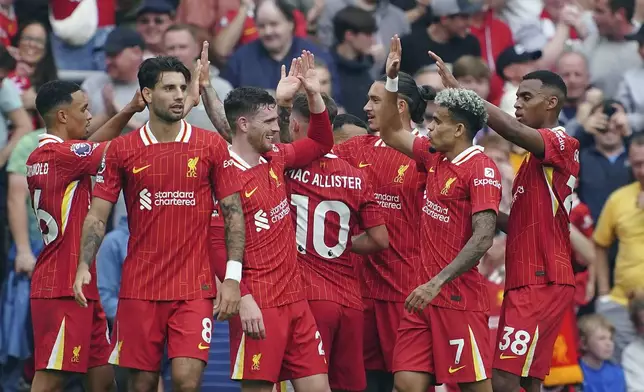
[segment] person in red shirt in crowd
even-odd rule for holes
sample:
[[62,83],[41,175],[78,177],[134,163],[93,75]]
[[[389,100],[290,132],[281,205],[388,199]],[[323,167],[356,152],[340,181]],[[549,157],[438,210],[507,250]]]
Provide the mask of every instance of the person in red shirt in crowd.
[[496,72],[496,60],[501,53],[506,49],[514,45],[514,41],[511,30],[507,24],[496,16],[496,7],[500,5],[498,0],[485,0],[485,5],[483,10],[471,16],[470,33],[477,38],[481,47],[481,55],[491,72],[490,87],[489,97],[483,99],[488,99],[492,104],[499,105],[503,92],[503,80]]
[[[241,0],[239,8],[230,10],[218,20],[215,37],[213,40],[213,50],[220,60],[224,60],[233,53],[236,48],[243,45],[251,42],[259,38],[257,27],[255,23],[256,0]],[[297,9],[293,11],[294,25],[294,36],[303,38],[307,38],[307,23],[306,18],[302,12]]]
[[14,8],[14,0],[0,0],[0,44],[6,46],[10,46],[18,30],[18,24],[15,13]]

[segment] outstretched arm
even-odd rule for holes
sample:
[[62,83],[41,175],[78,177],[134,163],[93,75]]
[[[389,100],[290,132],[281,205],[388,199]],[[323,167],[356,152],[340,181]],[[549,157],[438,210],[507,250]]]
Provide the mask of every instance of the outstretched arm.
[[[497,133],[507,140],[523,148],[539,158],[543,158],[545,153],[545,143],[539,132],[535,129],[521,123],[517,119],[501,110],[496,106],[486,101],[485,106],[488,113],[488,125]],[[445,87],[450,88],[460,88],[459,84],[441,58],[433,52],[428,53],[436,62],[439,74]]]
[[400,38],[396,35],[391,39],[390,50],[386,64],[387,81],[385,87],[386,90],[380,110],[380,114],[382,121],[380,129],[380,137],[387,145],[414,159],[413,148],[415,136],[404,130],[398,110],[398,76],[402,53]]
[[227,120],[223,103],[214,89],[211,84],[209,72],[210,66],[210,62],[208,58],[208,51],[209,45],[208,41],[204,41],[202,47],[200,61],[202,65],[201,69],[201,73],[199,77],[199,88],[201,97],[204,102],[204,106],[208,117],[218,132],[228,143],[232,143],[232,136],[230,126]]
[[377,226],[368,228],[362,233],[352,238],[351,252],[358,254],[368,254],[375,253],[388,248],[389,246],[389,238],[387,229],[385,225],[379,225]]

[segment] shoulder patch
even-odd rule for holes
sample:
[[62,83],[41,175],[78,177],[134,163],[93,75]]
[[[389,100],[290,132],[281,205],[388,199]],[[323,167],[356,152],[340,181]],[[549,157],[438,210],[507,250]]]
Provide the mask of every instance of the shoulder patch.
[[97,145],[84,142],[80,142],[82,143],[75,143],[71,145],[70,150],[75,154],[80,157],[86,157],[90,155],[96,147],[96,146]]

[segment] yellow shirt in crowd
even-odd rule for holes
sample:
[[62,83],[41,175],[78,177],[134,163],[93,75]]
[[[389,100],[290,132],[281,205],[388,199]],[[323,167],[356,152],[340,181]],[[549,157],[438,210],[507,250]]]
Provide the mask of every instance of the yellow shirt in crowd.
[[626,305],[628,295],[635,290],[644,288],[644,211],[637,206],[638,196],[642,189],[638,181],[629,185],[619,188],[610,195],[602,210],[593,235],[594,242],[607,249],[618,239],[619,247],[615,265],[614,286],[610,294],[614,301]]

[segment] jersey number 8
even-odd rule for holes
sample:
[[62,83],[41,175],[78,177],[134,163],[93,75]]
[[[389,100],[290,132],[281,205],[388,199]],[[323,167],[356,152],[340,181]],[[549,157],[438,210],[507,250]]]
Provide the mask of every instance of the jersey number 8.
[[[322,258],[331,259],[336,258],[343,254],[346,248],[349,234],[350,210],[348,206],[340,201],[334,201],[326,200],[320,202],[315,208],[313,214],[314,218],[313,227],[313,237],[312,241],[315,252]],[[295,206],[297,211],[296,226],[296,240],[298,251],[302,254],[306,254],[307,250],[309,206],[309,197],[301,195],[293,194],[291,197],[291,204]],[[339,228],[337,244],[329,248],[325,242],[326,215],[330,212],[339,215]]]

